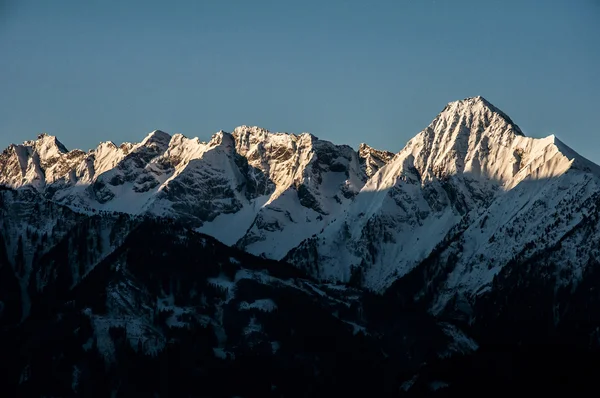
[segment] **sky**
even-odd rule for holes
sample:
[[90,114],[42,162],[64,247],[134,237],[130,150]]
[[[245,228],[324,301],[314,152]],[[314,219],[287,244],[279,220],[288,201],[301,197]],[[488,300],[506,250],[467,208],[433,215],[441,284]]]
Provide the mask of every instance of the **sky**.
[[238,125],[256,125],[273,131],[310,132],[318,137],[357,148],[360,142],[396,152],[431,122],[449,101],[480,95],[508,114],[528,136],[541,137],[553,134],[581,154],[600,164],[600,130],[597,122],[600,103],[600,0],[460,0],[284,1],[192,0],[186,1],[0,0],[0,148],[34,138],[42,132],[57,136],[68,148],[91,149],[102,141],[137,142],[154,129],[208,140],[218,130],[232,131]]

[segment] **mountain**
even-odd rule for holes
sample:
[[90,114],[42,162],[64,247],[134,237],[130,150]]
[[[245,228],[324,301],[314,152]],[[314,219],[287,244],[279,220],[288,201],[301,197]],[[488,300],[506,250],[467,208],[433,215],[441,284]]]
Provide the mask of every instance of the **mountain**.
[[[9,147],[0,157],[2,168],[1,183],[14,188],[30,186],[55,203],[65,204],[76,212],[108,211],[173,218],[228,245],[272,259],[285,259],[321,280],[347,283],[352,282],[381,293],[447,244],[458,239],[467,242],[453,251],[447,248],[443,255],[458,260],[431,310],[439,312],[454,295],[469,297],[490,287],[493,279],[513,257],[533,244],[542,251],[553,246],[583,218],[582,208],[591,213],[590,199],[598,190],[599,167],[574,152],[554,136],[541,139],[525,137],[520,129],[507,115],[480,96],[449,103],[427,128],[420,132],[396,155],[361,144],[358,150],[324,141],[309,134],[272,133],[257,127],[240,126],[231,133],[219,132],[207,143],[178,134],[172,137],[161,131],[154,131],[138,144],[103,144],[88,153],[67,150],[54,136],[42,135],[36,140]],[[569,220],[556,225],[558,211]],[[496,239],[507,231],[508,237]]]
[[[286,259],[311,271],[322,279],[348,282],[354,274],[366,287],[381,291],[425,260],[437,246],[464,232],[465,247],[458,249],[461,261],[447,287],[450,294],[472,279],[469,294],[492,282],[491,277],[530,241],[546,235],[545,229],[554,223],[556,210],[578,212],[589,196],[598,190],[599,167],[578,155],[553,136],[542,139],[524,137],[519,127],[507,116],[480,96],[448,104],[429,126],[410,141],[393,159],[370,178],[344,215],[331,224],[320,234],[307,240],[287,255]],[[548,248],[564,233],[575,225],[580,216],[573,214],[574,220],[553,232],[557,235],[547,242]],[[501,240],[500,234],[507,229],[514,229],[513,223],[521,223],[519,238],[513,235]],[[487,271],[489,260],[494,264],[494,271]],[[483,267],[486,271],[473,271],[472,266]]]
[[[38,208],[19,241],[26,265],[12,264],[13,255],[0,257],[3,311],[0,315],[0,344],[3,354],[0,362],[5,370],[0,386],[5,394],[17,396],[128,396],[132,395],[205,396],[328,396],[337,392],[384,393],[401,388],[402,378],[385,378],[385,374],[409,372],[433,357],[472,352],[477,345],[453,326],[437,320],[423,312],[419,317],[412,311],[398,313],[392,320],[379,317],[380,298],[360,289],[318,282],[289,264],[260,258],[230,247],[174,221],[156,217],[103,214],[81,215],[47,200],[33,189],[21,190],[3,189],[0,194],[2,237],[15,236],[17,223],[27,209]],[[20,286],[27,292],[27,313],[21,313]]]
[[[74,286],[90,272],[94,265],[115,249],[127,232],[125,220],[130,217],[108,213],[101,216],[89,217],[75,212],[66,207],[44,199],[34,188],[27,187],[17,190],[0,187],[0,271],[5,273],[0,283],[5,299],[0,298],[4,305],[0,305],[0,325],[26,319],[30,315],[32,299],[54,279],[59,278],[68,286]],[[51,261],[41,260],[55,252],[57,247],[64,251],[59,258],[52,257]],[[77,230],[77,238],[72,236]]]
[[252,253],[279,259],[305,239],[317,233],[346,208],[367,180],[369,173],[389,160],[390,155],[374,150],[358,152],[347,146],[338,146],[309,134],[272,134],[261,128],[243,126],[235,129],[233,133],[219,132],[207,143],[178,134],[172,137],[161,131],[154,131],[138,144],[125,143],[118,147],[109,141],[86,153],[78,150],[69,151],[54,137],[42,134],[37,140],[10,146],[0,156],[1,173],[0,183],[13,188],[32,186],[47,198],[81,212],[105,211],[152,215],[176,218],[201,231],[212,235],[228,245],[235,245]]
[[219,131],[207,142],[155,130],[139,143],[103,143],[91,151],[68,150],[54,137],[46,135],[7,148],[0,156],[0,341],[9,395],[55,396],[92,394],[127,396],[140,384],[147,396],[327,396],[357,393],[380,396],[434,396],[523,390],[573,393],[579,388],[596,388],[593,369],[600,368],[600,167],[582,157],[555,137],[528,138],[508,116],[481,96],[448,103],[434,120],[395,154],[361,144],[358,149],[321,140],[310,134],[273,133],[257,127],[240,126],[230,133]]

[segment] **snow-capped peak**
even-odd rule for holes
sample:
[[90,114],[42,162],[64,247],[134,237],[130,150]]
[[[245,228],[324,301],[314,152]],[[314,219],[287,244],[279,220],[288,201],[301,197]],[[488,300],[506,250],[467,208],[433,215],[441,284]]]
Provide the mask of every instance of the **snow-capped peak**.
[[41,159],[48,159],[68,152],[67,148],[54,136],[43,133],[38,136],[37,140],[33,141],[26,141],[23,146],[29,146],[35,149]]
[[[427,128],[413,138],[397,156],[387,172],[395,175],[402,170],[411,169],[417,173],[415,177],[423,182],[438,178],[459,174],[466,174],[474,178],[481,178],[493,180],[503,184],[512,179],[521,167],[519,155],[530,139],[525,138],[520,128],[505,114],[482,97],[471,97],[462,100],[449,103]],[[388,182],[393,184],[394,177]]]
[[[448,103],[441,112],[432,122],[428,127],[436,133],[451,133],[453,138],[457,138],[472,134],[482,133],[483,129],[495,125],[499,133],[511,136],[515,135],[520,136],[524,136],[520,128],[503,112],[490,103],[482,97],[478,96]],[[500,127],[504,130],[499,131]]]
[[220,130],[207,142],[154,130],[139,143],[117,146],[108,141],[88,153],[68,150],[53,137],[44,135],[29,144],[11,147],[0,156],[0,182],[13,187],[34,186],[49,198],[77,209],[145,213],[176,218],[226,243],[271,258],[280,259],[302,242],[311,238],[298,262],[318,253],[318,277],[347,280],[352,266],[368,265],[370,270],[365,275],[365,284],[374,288],[384,287],[394,278],[402,275],[425,257],[465,215],[484,209],[523,182],[552,180],[573,170],[600,174],[599,167],[581,157],[553,136],[543,139],[527,138],[510,118],[482,97],[472,97],[447,104],[439,115],[397,154],[361,144],[357,151],[346,145],[336,145],[307,133],[298,134],[278,133],[256,126],[238,126],[230,133]]
[[489,117],[493,115],[502,118],[508,124],[513,126],[513,133],[517,135],[524,135],[520,129],[511,119],[511,118],[480,95],[475,97],[469,97],[462,100],[449,102],[438,117],[447,114],[469,114],[481,117]]
[[[514,206],[514,188],[528,190],[522,186],[540,186],[559,179],[567,181],[572,178],[591,172],[598,177],[600,168],[577,154],[553,136],[542,139],[525,137],[517,125],[506,115],[480,96],[449,103],[429,126],[412,139],[388,164],[382,167],[371,176],[354,200],[343,218],[331,224],[319,235],[306,241],[287,256],[289,261],[318,269],[319,277],[346,280],[350,279],[351,270],[362,267],[363,283],[373,289],[383,289],[394,280],[409,271],[429,254],[466,215],[476,214],[496,202],[507,200]],[[362,162],[367,163],[375,152],[365,145],[360,145],[359,151]]]
[[161,145],[168,145],[169,141],[171,140],[171,136],[169,134],[159,130],[155,130],[147,135],[144,139],[139,145],[144,146],[150,145],[155,143]]

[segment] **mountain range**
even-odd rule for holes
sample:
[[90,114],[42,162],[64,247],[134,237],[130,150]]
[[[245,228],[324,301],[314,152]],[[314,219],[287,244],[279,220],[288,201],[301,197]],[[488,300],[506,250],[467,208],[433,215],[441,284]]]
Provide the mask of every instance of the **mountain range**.
[[[172,346],[212,359],[191,365],[198,373],[166,377],[180,388],[176,394],[159,383],[148,387],[148,395],[173,396],[326,396],[348,390],[386,395],[473,391],[465,374],[447,370],[457,361],[473,371],[464,358],[497,358],[498,347],[570,344],[588,354],[600,348],[600,280],[596,277],[600,260],[600,168],[554,137],[528,138],[507,115],[480,96],[448,103],[436,118],[396,154],[361,144],[358,151],[304,134],[273,133],[258,127],[239,126],[231,134],[220,130],[208,142],[156,130],[137,143],[102,143],[91,151],[69,150],[55,137],[43,134],[34,140],[10,146],[0,154],[0,320],[8,337],[19,339],[21,350],[7,357],[15,364],[12,389],[34,395],[83,394],[107,377],[106,393],[132,394],[132,381],[118,367],[129,361],[160,375],[159,362],[173,359]],[[190,378],[220,379],[236,369],[244,387],[221,390],[216,385],[200,392],[180,387]],[[299,366],[312,377],[289,379],[274,368]],[[116,367],[110,377],[94,366],[95,355]],[[322,377],[333,372],[341,379],[355,373],[362,383],[342,383]],[[512,373],[500,382],[492,369],[479,377],[494,384],[516,380]],[[344,365],[327,354],[339,350],[353,353]],[[48,341],[58,337],[82,342],[50,348]],[[57,385],[48,379],[63,366],[70,371]],[[69,351],[67,358],[45,363],[40,352],[56,355]],[[244,378],[259,363],[272,373]]]

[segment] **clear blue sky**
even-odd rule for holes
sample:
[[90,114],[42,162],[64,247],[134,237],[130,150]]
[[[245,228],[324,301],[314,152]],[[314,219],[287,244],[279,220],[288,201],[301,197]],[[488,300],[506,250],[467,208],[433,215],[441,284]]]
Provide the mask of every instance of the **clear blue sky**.
[[432,120],[448,101],[481,95],[510,115],[528,135],[539,137],[553,133],[583,155],[600,163],[600,130],[597,122],[600,109],[600,2],[596,0],[498,0],[482,1],[406,0],[374,1],[330,0],[276,1],[192,0],[186,1],[0,0],[0,147],[34,137],[41,131],[58,136],[68,148],[92,149],[100,141],[138,141],[153,129],[208,139],[212,133],[245,124],[256,125],[275,131],[310,132],[322,138],[356,147],[363,141],[373,146],[397,151]]

